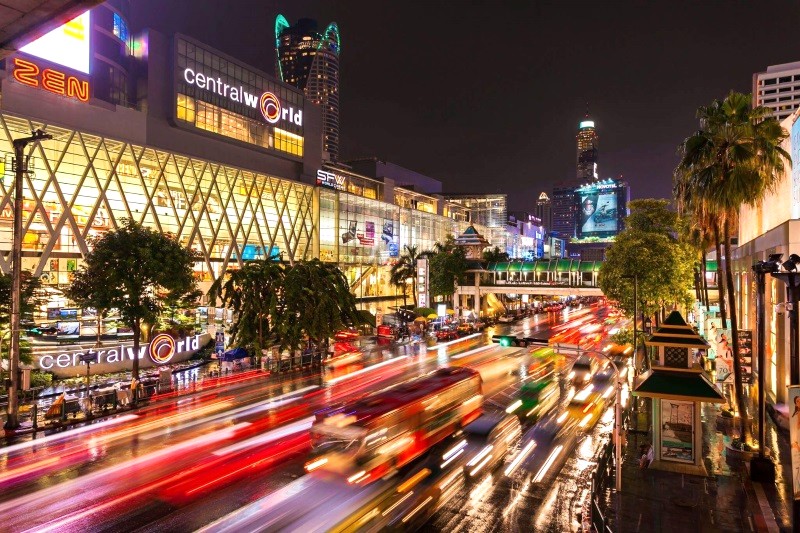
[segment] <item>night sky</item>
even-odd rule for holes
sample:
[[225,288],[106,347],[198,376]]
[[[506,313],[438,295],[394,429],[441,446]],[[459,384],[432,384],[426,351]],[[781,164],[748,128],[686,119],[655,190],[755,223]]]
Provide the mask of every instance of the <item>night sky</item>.
[[677,145],[696,128],[695,109],[725,95],[730,89],[750,93],[753,73],[775,64],[800,60],[800,3],[788,0],[728,1],[589,1],[517,2],[348,0],[344,1],[276,0],[132,0],[134,29],[150,26],[166,33],[183,32],[273,75],[274,71],[274,19],[281,12],[292,24],[301,17],[316,18],[322,27],[335,20],[342,34],[340,131],[341,159],[376,156],[441,180],[448,192],[503,192],[509,195],[509,209],[532,210],[539,192],[575,174],[575,135],[588,103],[600,137],[599,173],[601,178],[622,176],[631,183],[633,197],[669,197]]

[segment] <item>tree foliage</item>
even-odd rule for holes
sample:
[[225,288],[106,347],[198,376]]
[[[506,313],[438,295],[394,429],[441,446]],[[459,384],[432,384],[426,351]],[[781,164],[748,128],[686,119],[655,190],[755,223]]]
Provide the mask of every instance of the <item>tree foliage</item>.
[[[32,321],[34,311],[46,302],[42,288],[41,280],[33,276],[30,271],[21,271],[21,301],[20,316],[21,322]],[[0,353],[2,353],[4,342],[7,346],[10,331],[12,275],[3,273],[0,277],[0,340]],[[30,365],[33,361],[31,347],[29,342],[20,342],[20,362]]]
[[223,306],[232,309],[234,317],[229,332],[233,343],[240,346],[252,346],[258,351],[268,346],[277,344],[283,349],[295,349],[301,347],[307,340],[319,346],[346,326],[357,326],[374,322],[356,308],[356,302],[345,277],[336,265],[315,259],[308,261],[298,261],[289,266],[268,260],[248,261],[241,269],[231,270],[214,282],[208,296],[213,300],[220,299]]
[[407,285],[406,280],[410,278],[412,280],[411,284],[414,308],[417,304],[417,293],[415,280],[417,276],[417,260],[425,253],[419,251],[417,246],[410,246],[406,245],[404,248],[404,253],[399,257],[397,262],[391,267],[390,274],[390,283],[403,290],[404,301],[405,300],[406,288]]
[[466,254],[464,248],[455,244],[455,239],[452,235],[448,235],[443,243],[435,243],[434,250],[429,256],[429,291],[434,296],[441,296],[448,298],[454,294],[456,282],[461,282],[464,277],[467,267]]
[[199,254],[181,245],[173,236],[156,231],[130,220],[125,220],[120,228],[111,231],[91,241],[92,249],[86,257],[84,265],[77,271],[67,292],[67,296],[83,307],[92,307],[104,312],[115,308],[120,314],[121,321],[131,328],[133,334],[133,377],[139,379],[139,354],[142,326],[154,324],[161,311],[164,300],[176,301],[195,290],[194,263],[199,260]]
[[646,314],[653,314],[664,305],[688,305],[691,301],[690,291],[692,286],[694,251],[688,246],[677,239],[678,221],[677,213],[669,209],[667,200],[646,199],[632,201],[630,205],[631,213],[626,220],[626,228],[609,248],[599,274],[599,285],[605,296],[617,301],[628,316],[632,316],[634,307],[633,298],[633,276],[637,277],[638,309]]
[[[739,209],[742,204],[755,205],[776,188],[791,157],[780,145],[789,136],[769,109],[762,106],[751,108],[751,96],[732,91],[724,100],[716,100],[709,106],[699,108],[697,114],[701,128],[685,139],[679,149],[681,160],[675,172],[675,190],[679,205],[694,216],[697,224],[708,227],[708,219],[714,221],[712,230],[716,242],[720,243],[719,230],[721,225],[724,251],[718,258],[724,258],[725,268],[724,291],[721,284],[720,295],[726,292],[734,355],[739,353],[738,323],[733,271],[731,264],[731,236],[736,230]],[[733,358],[735,396],[740,416],[740,435],[745,442],[751,441],[742,381],[741,363],[738,356]]]
[[499,247],[495,246],[493,249],[485,250],[482,254],[483,261],[488,262],[502,262],[509,261],[509,256],[507,252],[501,251]]

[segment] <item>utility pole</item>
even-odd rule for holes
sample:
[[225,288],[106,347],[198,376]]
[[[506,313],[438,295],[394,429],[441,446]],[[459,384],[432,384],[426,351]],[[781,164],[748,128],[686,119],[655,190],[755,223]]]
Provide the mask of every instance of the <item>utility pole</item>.
[[8,385],[7,419],[3,429],[13,431],[19,427],[18,412],[18,395],[20,387],[20,328],[22,228],[23,180],[28,171],[28,163],[30,156],[26,156],[24,152],[27,145],[53,137],[41,130],[37,130],[29,137],[13,140],[15,177],[13,219],[12,266],[11,324],[10,363],[9,367],[10,373]]

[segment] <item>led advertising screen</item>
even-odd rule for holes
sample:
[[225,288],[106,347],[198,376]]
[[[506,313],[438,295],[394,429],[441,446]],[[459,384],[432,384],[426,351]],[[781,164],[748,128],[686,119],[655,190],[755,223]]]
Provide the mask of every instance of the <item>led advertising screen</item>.
[[612,237],[619,233],[622,229],[619,218],[625,214],[625,200],[619,198],[626,191],[622,184],[608,180],[608,181],[579,188],[575,190],[575,199],[577,211],[576,226],[578,238],[595,237]]
[[20,51],[32,56],[87,74],[90,72],[90,11],[86,11],[74,19],[55,29],[29,44],[21,48]]

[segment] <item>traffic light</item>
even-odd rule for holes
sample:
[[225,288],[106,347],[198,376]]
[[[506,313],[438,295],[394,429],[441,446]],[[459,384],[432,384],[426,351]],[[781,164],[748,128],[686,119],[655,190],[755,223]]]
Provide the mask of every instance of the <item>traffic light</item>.
[[493,342],[499,343],[500,345],[504,347],[519,346],[523,345],[523,341],[515,336],[507,335],[494,335],[492,338]]

